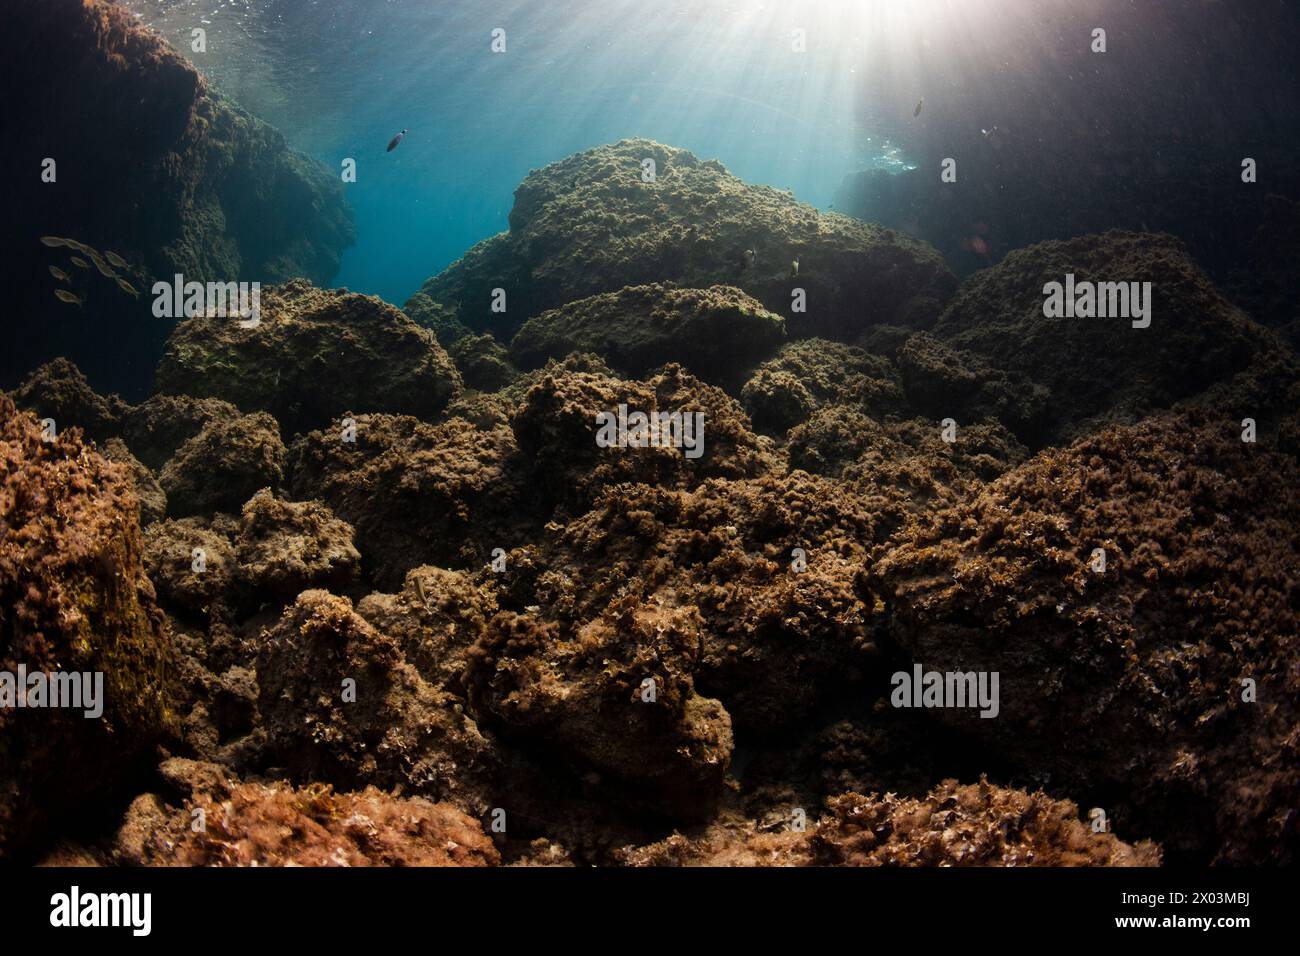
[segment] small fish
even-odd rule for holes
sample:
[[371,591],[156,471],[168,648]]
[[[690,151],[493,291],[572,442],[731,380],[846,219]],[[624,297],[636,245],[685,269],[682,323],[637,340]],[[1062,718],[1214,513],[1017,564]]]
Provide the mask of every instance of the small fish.
[[39,241],[47,247],[56,248],[67,245],[67,241],[58,237],[48,236],[42,236]]
[[66,272],[55,266],[51,265],[48,268],[51,275],[58,280],[67,282],[70,281],[70,277]]
[[407,129],[403,129],[391,139],[387,147],[387,152],[393,151],[399,144],[408,131]]
[[103,258],[97,255],[92,255],[92,261],[99,272],[105,277],[115,279],[117,278],[116,274],[108,265]]
[[56,289],[53,294],[61,301],[70,304],[81,306],[84,300],[82,297],[63,289]]
[[920,113],[924,104],[924,98],[921,98],[915,108],[913,116],[915,117],[919,116]]
[[125,269],[129,268],[129,264],[119,256],[112,252],[106,250],[104,254],[105,257],[112,266]]
[[126,280],[120,277],[118,277],[116,281],[118,286],[125,292],[139,298],[139,292]]
[[89,269],[90,267],[89,263],[77,256],[72,256],[70,262],[80,268]]
[[791,278],[797,278],[799,273],[800,260],[796,257],[792,262],[791,267]]

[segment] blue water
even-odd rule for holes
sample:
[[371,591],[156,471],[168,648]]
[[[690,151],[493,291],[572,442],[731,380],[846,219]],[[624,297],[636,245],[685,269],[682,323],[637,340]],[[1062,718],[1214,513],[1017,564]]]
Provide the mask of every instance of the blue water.
[[[428,278],[462,255],[472,244],[507,228],[513,190],[529,171],[593,146],[631,136],[645,136],[719,160],[744,180],[792,190],[799,199],[825,208],[845,173],[873,164],[906,164],[885,128],[863,128],[856,80],[862,40],[844,18],[827,15],[845,0],[811,2],[586,0],[495,4],[468,0],[130,0],[128,5],[209,75],[217,87],[283,132],[291,144],[337,171],[348,156],[358,161],[357,182],[346,187],[358,224],[359,242],[346,253],[334,284],[402,303]],[[207,30],[207,53],[190,51],[191,28]],[[506,53],[491,52],[492,30],[506,29]],[[386,155],[385,145],[401,127],[411,130],[397,150]],[[796,27],[807,31],[806,53],[794,51]]]

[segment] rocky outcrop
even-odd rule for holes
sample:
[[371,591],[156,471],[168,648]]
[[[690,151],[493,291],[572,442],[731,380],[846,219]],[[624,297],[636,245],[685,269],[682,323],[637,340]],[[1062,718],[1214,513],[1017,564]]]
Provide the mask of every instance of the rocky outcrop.
[[[1074,436],[1100,420],[1128,421],[1186,399],[1232,377],[1282,344],[1222,297],[1173,236],[1110,232],[1061,242],[1047,242],[1011,253],[997,266],[969,278],[932,331],[949,348],[974,355],[1010,378],[1004,385],[972,368],[968,386],[957,381],[948,361],[925,359],[913,345],[910,367],[914,391],[927,389],[927,380],[937,377],[924,369],[938,365],[937,379],[950,381],[932,394],[947,397],[942,404],[960,406],[950,416],[977,415],[990,405],[1007,405],[1007,398],[986,394],[991,387],[1023,404],[1028,391],[1025,381],[1048,391],[1004,422],[1034,444]],[[1068,273],[1079,283],[1150,283],[1150,327],[1134,328],[1135,316],[1045,318],[1045,284],[1065,282]],[[1027,424],[1046,418],[1039,427],[1029,427],[1014,420],[1039,407]]]
[[276,624],[261,633],[257,658],[258,708],[266,737],[265,759],[273,765],[286,768],[295,780],[328,782],[347,789],[371,784],[458,802],[483,802],[478,795],[461,793],[464,788],[476,788],[492,759],[490,746],[452,695],[425,680],[403,657],[398,643],[354,612],[351,602],[317,589],[301,593]]
[[[438,305],[465,325],[509,338],[527,319],[575,300],[636,285],[667,281],[698,289],[720,284],[736,286],[788,321],[791,333],[849,339],[875,321],[917,325],[934,321],[956,282],[935,251],[899,234],[833,213],[821,213],[779,190],[742,183],[715,160],[701,161],[688,151],[637,138],[591,149],[531,173],[516,190],[509,231],[483,241],[421,288],[422,298],[407,305],[417,320]],[[795,288],[805,291],[807,311],[793,310]],[[654,163],[654,181],[643,179],[646,160]]]
[[[28,848],[89,799],[103,799],[122,783],[135,761],[162,737],[171,718],[167,704],[170,649],[164,622],[142,567],[137,501],[125,467],[109,462],[69,433],[46,442],[35,418],[16,409],[10,398],[0,395],[0,700],[0,855]],[[63,696],[49,674],[81,675],[77,697]],[[45,691],[39,691],[29,678],[43,671]],[[26,707],[16,706],[19,693],[26,694]],[[27,676],[19,688],[20,667]]]
[[68,427],[78,427],[86,438],[101,442],[118,431],[127,406],[117,395],[102,397],[93,390],[81,370],[68,359],[60,357],[36,369],[12,395],[15,404],[34,413],[39,419],[53,419],[56,432]]
[[[622,482],[643,482],[671,487],[690,487],[711,477],[750,478],[773,470],[778,462],[769,441],[754,434],[740,405],[719,388],[701,383],[679,366],[671,365],[647,381],[622,380],[596,372],[547,371],[530,388],[510,420],[514,434],[532,472],[534,484],[551,506],[560,505],[579,512],[587,509],[605,487]],[[644,447],[601,446],[599,415],[612,415],[616,424],[621,405],[627,413],[682,415],[678,445],[662,437],[652,445],[649,438],[634,439]]]
[[848,406],[875,419],[901,413],[905,405],[898,371],[888,359],[842,343],[812,338],[793,342],[783,346],[776,355],[761,365],[744,385],[741,394],[745,407],[760,429],[779,434],[806,420],[814,409],[831,405]]
[[462,390],[460,374],[435,338],[399,310],[374,297],[317,289],[304,279],[262,292],[261,317],[256,327],[223,317],[185,319],[171,335],[157,373],[157,388],[163,393],[223,399],[245,412],[269,411],[289,435],[323,426],[343,412],[385,412],[431,418]]
[[356,415],[354,441],[344,441],[338,431],[315,431],[299,438],[291,448],[294,497],[320,499],[354,527],[366,574],[380,587],[396,587],[409,569],[431,562],[470,565],[485,562],[493,549],[512,546],[521,530],[534,521],[534,505],[526,489],[527,469],[511,431],[503,426],[482,431],[460,417],[432,426],[406,416]]
[[227,420],[219,419],[205,425],[197,435],[184,443],[160,471],[159,481],[167,496],[169,512],[174,518],[215,511],[236,512],[258,488],[281,485],[286,454],[275,419],[264,411]]
[[512,339],[511,356],[521,368],[536,368],[550,359],[560,359],[575,351],[595,353],[620,372],[638,378],[668,363],[678,363],[707,382],[722,383],[742,374],[748,365],[769,355],[785,338],[785,321],[735,287],[715,286],[705,289],[682,289],[667,283],[626,288],[573,302],[529,319]]
[[964,501],[912,525],[872,570],[873,587],[890,609],[891,635],[927,670],[1000,673],[1000,713],[989,720],[957,707],[932,711],[938,719],[961,726],[1003,756],[1095,798],[1127,831],[1153,834],[1172,858],[1233,863],[1290,862],[1300,844],[1293,811],[1300,789],[1297,755],[1294,579],[1300,563],[1296,462],[1242,441],[1236,424],[1201,412],[1103,430],[1064,450],[1043,452]]
[[14,314],[42,316],[9,344],[0,363],[0,379],[11,379],[59,353],[75,359],[98,389],[116,391],[135,401],[148,392],[150,370],[172,325],[152,314],[150,299],[130,296],[92,270],[73,277],[86,301],[80,309],[55,301],[45,268],[52,264],[79,273],[67,264],[67,252],[40,245],[40,236],[70,237],[101,250],[112,250],[130,264],[124,272],[137,291],[148,292],[154,276],[170,282],[176,273],[199,282],[280,282],[299,275],[324,283],[336,272],[342,251],[356,234],[337,177],[289,148],[280,134],[213,92],[194,67],[120,5],[106,0],[15,0],[0,10],[0,82],[17,103],[41,103],[40,109],[15,110],[7,119],[5,179],[27,183],[43,172],[42,158],[53,159],[55,180],[13,192],[0,260],[22,283],[5,282]]

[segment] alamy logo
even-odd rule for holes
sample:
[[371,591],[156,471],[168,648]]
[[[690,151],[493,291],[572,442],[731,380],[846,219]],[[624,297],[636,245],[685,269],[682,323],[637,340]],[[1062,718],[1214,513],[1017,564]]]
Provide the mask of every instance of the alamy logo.
[[1132,328],[1148,328],[1151,322],[1151,282],[1076,282],[1074,274],[1068,272],[1063,283],[1054,281],[1046,283],[1043,288],[1044,297],[1043,315],[1048,318],[1102,318],[1117,317],[1131,319]]
[[703,453],[705,412],[651,412],[629,411],[626,403],[620,403],[616,411],[601,411],[595,417],[597,426],[596,443],[600,448],[627,448],[662,447],[681,448],[687,459],[698,459]]
[[951,672],[927,671],[918,662],[911,673],[901,671],[893,674],[891,680],[894,689],[891,695],[891,705],[896,708],[980,708],[980,718],[995,718],[999,711],[999,672]]
[[136,937],[148,936],[151,931],[151,893],[81,893],[78,886],[73,885],[68,893],[56,893],[51,898],[50,926],[61,928],[92,927],[130,927]]
[[103,688],[104,676],[102,672],[47,672],[38,670],[29,674],[25,664],[18,664],[16,672],[0,671],[0,709],[58,708],[83,709],[85,718],[96,719],[102,715],[104,700]]
[[256,328],[260,323],[260,282],[201,283],[196,281],[185,282],[182,274],[177,273],[172,283],[161,281],[155,282],[151,290],[154,296],[153,315],[158,318],[226,317],[237,316],[242,320],[237,324],[244,328]]

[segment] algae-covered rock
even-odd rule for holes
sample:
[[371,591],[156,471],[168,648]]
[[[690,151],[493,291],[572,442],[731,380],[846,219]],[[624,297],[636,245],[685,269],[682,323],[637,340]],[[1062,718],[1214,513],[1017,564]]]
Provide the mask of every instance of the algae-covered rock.
[[871,546],[887,538],[904,520],[903,508],[873,507],[831,481],[799,473],[787,476],[731,481],[709,480],[690,492],[623,483],[606,490],[591,511],[564,525],[549,525],[544,542],[508,555],[501,606],[527,612],[527,619],[510,625],[518,630],[542,628],[553,642],[613,641],[612,633],[640,642],[633,610],[642,608],[697,643],[679,665],[702,695],[719,699],[738,728],[765,732],[798,724],[825,694],[873,661],[871,609],[861,601],[855,582]]
[[761,828],[752,821],[716,824],[697,837],[677,834],[652,845],[625,848],[620,855],[626,865],[643,866],[1011,866],[1158,866],[1161,860],[1160,848],[1149,841],[1126,843],[1108,832],[1095,833],[1080,818],[1079,808],[1071,801],[1054,799],[1045,794],[997,786],[984,780],[972,785],[948,779],[921,798],[845,793],[827,801],[827,813],[804,830]]
[[479,335],[469,334],[459,338],[449,348],[449,354],[460,372],[467,388],[493,391],[507,386],[517,378],[519,373],[511,362],[508,351],[490,333]]
[[[670,487],[690,487],[711,477],[744,478],[769,473],[777,464],[770,440],[755,435],[740,405],[719,388],[700,382],[679,366],[669,365],[658,375],[645,381],[621,380],[593,372],[570,372],[558,367],[543,374],[529,390],[510,422],[529,466],[536,486],[550,503],[581,511],[587,509],[604,487],[621,482],[642,482]],[[677,438],[661,436],[656,444],[643,436],[638,446],[619,447],[611,430],[616,430],[620,408],[627,413],[681,415]]]
[[[170,719],[166,703],[170,650],[163,619],[142,566],[137,503],[126,468],[108,461],[68,434],[46,442],[35,418],[16,409],[10,398],[0,395],[0,671],[15,680],[20,665],[31,675],[39,671],[85,675],[89,694],[99,687],[96,706],[82,697],[81,706],[0,708],[0,853],[11,853],[37,842],[47,827],[111,793],[133,766],[133,761],[161,737]],[[85,713],[99,707],[102,711],[89,719]]]
[[141,404],[127,408],[122,417],[122,436],[132,453],[147,466],[155,471],[161,469],[183,444],[200,433],[206,425],[218,420],[232,420],[240,416],[239,410],[229,403],[214,399],[199,399],[184,395],[154,395]]
[[779,434],[807,419],[815,408],[830,405],[852,407],[873,418],[901,413],[905,407],[899,372],[888,359],[842,343],[814,338],[791,342],[781,347],[775,356],[761,364],[740,392],[745,406],[759,428]]
[[1079,791],[1105,795],[1109,818],[1160,840],[1171,858],[1254,864],[1294,860],[1300,837],[1293,812],[1300,790],[1297,754],[1297,673],[1295,579],[1300,563],[1300,474],[1294,461],[1241,440],[1236,423],[1201,412],[1106,429],[1062,450],[1046,450],[965,500],[915,523],[872,569],[873,587],[890,608],[891,634],[927,670],[1000,673],[1000,711],[994,720],[957,707],[929,712],[939,720],[961,726],[1003,757]]
[[308,588],[343,589],[353,581],[359,571],[360,555],[352,543],[353,529],[319,501],[291,502],[276,498],[269,488],[262,488],[243,505],[236,542],[239,571],[251,591],[258,596],[289,598]]
[[493,548],[514,546],[519,528],[528,526],[534,506],[526,488],[527,469],[510,430],[502,426],[484,431],[457,417],[435,427],[406,416],[356,415],[354,441],[345,441],[342,430],[315,431],[300,437],[291,449],[294,497],[319,499],[355,528],[356,545],[363,556],[363,567],[380,588],[399,585],[408,570],[428,562],[472,564],[487,560]]
[[[1044,242],[1009,254],[1002,262],[967,279],[932,331],[947,347],[981,357],[989,365],[1012,377],[1008,384],[1023,392],[1017,381],[1026,380],[1048,389],[1041,439],[1068,438],[1084,430],[1091,419],[1130,420],[1192,396],[1240,372],[1274,346],[1275,339],[1224,298],[1189,257],[1184,246],[1172,236],[1114,231],[1065,241]],[[1149,327],[1133,327],[1140,317],[1045,317],[1046,284],[1063,283],[1073,274],[1076,290],[1086,283],[1150,283]],[[964,391],[951,382],[938,389],[953,404],[966,403],[966,417],[979,416],[989,400],[979,390],[988,386],[972,381]],[[936,375],[921,377],[922,365],[912,362],[914,390],[923,392]],[[1112,309],[1110,290],[1100,295]],[[946,413],[961,421],[961,409]],[[953,373],[939,370],[939,378],[952,378]],[[1137,302],[1129,296],[1130,313]]]
[[257,658],[258,706],[266,736],[267,759],[288,770],[294,780],[326,782],[348,788],[370,784],[443,799],[478,800],[461,792],[475,789],[491,748],[451,696],[425,681],[403,658],[397,641],[380,632],[353,611],[351,602],[318,589],[302,592],[274,625],[261,634]]
[[[115,840],[115,858],[122,864],[156,866],[483,866],[499,864],[500,856],[479,823],[452,806],[416,797],[397,797],[371,786],[348,794],[318,783],[296,788],[284,783],[242,783],[218,766],[173,758],[160,768],[182,798],[176,805],[145,793],[131,805]],[[193,821],[202,818],[204,827],[194,828]]]
[[334,290],[321,290],[301,279],[262,292],[260,321],[256,326],[226,317],[197,317],[184,320],[171,335],[156,377],[160,392],[224,399],[246,412],[270,411],[290,435],[321,426],[346,410],[399,413],[431,418],[462,390],[461,377],[433,334],[378,298]]
[[185,442],[161,470],[159,481],[167,495],[169,512],[174,518],[217,511],[236,512],[253,493],[264,486],[279,486],[282,480],[286,453],[275,419],[263,411],[227,420],[219,419],[209,423],[194,437]]
[[949,418],[962,425],[988,418],[997,419],[1017,434],[1031,440],[1040,434],[1050,414],[1050,390],[1023,372],[1005,372],[976,355],[950,348],[929,332],[919,332],[910,336],[898,351],[897,361],[907,402],[919,412],[940,420]]
[[144,533],[144,565],[162,603],[170,612],[185,618],[207,619],[215,610],[233,607],[242,593],[242,582],[233,540],[234,522],[225,515],[211,520],[199,517],[163,520],[152,524]]
[[[428,302],[452,311],[460,323],[507,338],[528,318],[577,299],[643,284],[670,281],[685,287],[736,286],[788,321],[792,334],[851,338],[870,323],[933,321],[956,282],[940,256],[928,246],[869,224],[800,204],[789,193],[741,182],[716,161],[701,161],[689,152],[643,139],[629,139],[583,152],[530,173],[516,190],[509,231],[481,242],[420,289],[424,299],[408,305],[414,315],[428,310]],[[795,311],[795,288],[804,290],[806,311]],[[643,178],[647,159],[655,162],[653,181]],[[498,289],[505,293],[505,309],[501,310]]]
[[140,527],[145,527],[163,518],[167,510],[167,499],[157,479],[150,470],[137,459],[121,439],[113,438],[104,443],[103,454],[107,459],[125,465],[130,475],[139,504]]
[[776,348],[785,337],[785,321],[737,288],[722,285],[698,290],[679,288],[670,283],[629,287],[576,301],[528,319],[511,342],[511,354],[519,367],[534,368],[575,351],[596,353],[621,372],[638,377],[668,363],[679,363],[701,378],[716,383],[728,381]]
[[71,426],[80,428],[86,437],[101,442],[116,432],[127,406],[117,395],[102,397],[95,392],[78,367],[66,358],[57,358],[32,372],[12,395],[15,404],[34,413],[40,419],[52,418],[58,431]]
[[610,797],[691,821],[710,814],[722,789],[732,750],[731,722],[723,705],[696,692],[692,676],[704,623],[695,609],[661,609],[627,600],[568,640],[555,623],[507,611],[494,618],[476,648],[468,683],[475,706],[515,737],[563,754],[583,768],[612,778],[604,790]]

